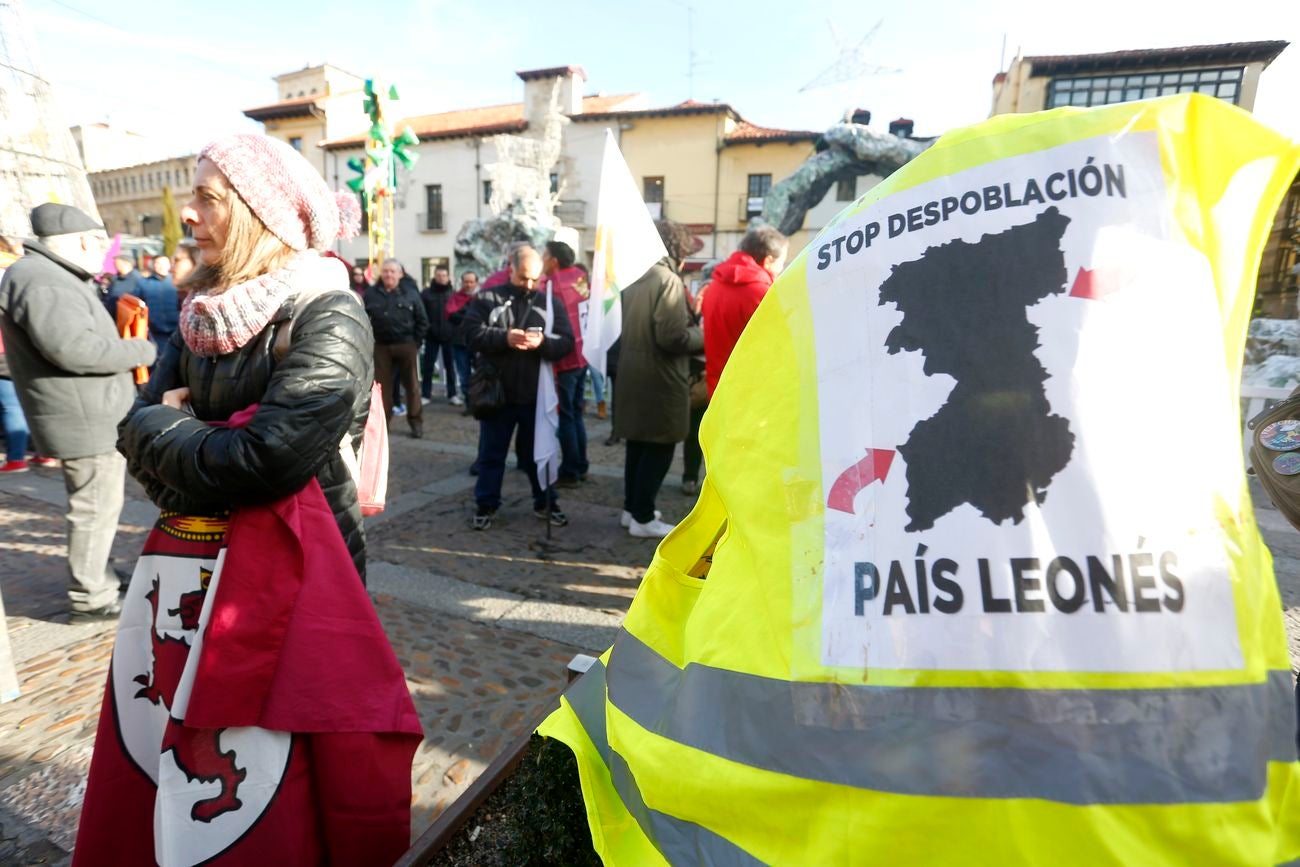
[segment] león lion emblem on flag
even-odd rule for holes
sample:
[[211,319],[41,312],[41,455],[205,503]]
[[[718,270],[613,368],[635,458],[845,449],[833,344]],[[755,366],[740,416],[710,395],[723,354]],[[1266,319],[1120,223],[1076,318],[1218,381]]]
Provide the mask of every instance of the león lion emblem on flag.
[[[222,560],[147,551],[136,564],[137,575],[148,580],[134,580],[124,602],[119,637],[113,653],[112,690],[119,738],[132,762],[159,788],[154,812],[168,811],[185,831],[186,860],[196,865],[232,847],[256,824],[275,798],[289,763],[291,735],[252,727],[219,729],[193,728],[180,725],[198,658],[195,645],[206,614],[209,585]],[[179,518],[161,523],[162,533],[186,541],[207,541],[204,527],[193,525],[197,518]],[[224,524],[213,521],[210,533],[224,533]]]

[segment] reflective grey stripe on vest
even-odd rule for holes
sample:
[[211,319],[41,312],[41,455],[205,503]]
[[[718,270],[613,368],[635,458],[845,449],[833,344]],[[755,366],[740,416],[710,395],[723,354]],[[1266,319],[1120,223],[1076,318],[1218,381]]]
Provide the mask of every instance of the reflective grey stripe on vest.
[[1290,671],[1274,671],[1260,684],[1151,690],[1026,690],[1002,688],[921,688],[790,682],[692,664],[680,670],[630,633],[619,631],[607,671],[609,701],[648,731],[682,744],[746,765],[808,779],[892,793],[975,798],[1033,798],[1078,805],[1208,803],[1258,800],[1265,792],[1268,762],[1296,760],[1296,714]]
[[604,763],[608,767],[610,762],[604,703],[606,696],[606,671],[603,662],[597,658],[586,674],[578,678],[567,690],[564,695],[573,709],[586,733],[598,750]]
[[620,799],[651,842],[670,863],[677,865],[715,865],[721,867],[750,867],[763,864],[729,841],[704,827],[648,808],[624,759],[609,747],[605,719],[605,667],[598,661],[565,694],[579,721],[598,750],[608,769]]

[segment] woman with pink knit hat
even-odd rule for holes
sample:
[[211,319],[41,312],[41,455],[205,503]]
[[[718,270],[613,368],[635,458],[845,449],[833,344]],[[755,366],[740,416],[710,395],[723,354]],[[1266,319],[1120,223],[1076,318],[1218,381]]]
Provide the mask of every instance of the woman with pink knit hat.
[[376,864],[394,861],[409,845],[410,762],[423,734],[401,671],[364,588],[364,539],[353,468],[367,417],[373,374],[373,337],[360,300],[349,288],[347,269],[321,255],[360,223],[355,197],[333,193],[307,161],[286,144],[262,135],[239,134],[211,143],[199,154],[192,200],[181,210],[200,254],[176,331],[119,431],[119,451],[162,514],[147,540],[123,604],[74,856],[74,864]]

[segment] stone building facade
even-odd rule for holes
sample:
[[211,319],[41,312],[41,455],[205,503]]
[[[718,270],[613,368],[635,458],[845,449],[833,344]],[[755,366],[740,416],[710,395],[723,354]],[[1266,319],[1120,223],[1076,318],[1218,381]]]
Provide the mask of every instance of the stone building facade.
[[189,200],[197,155],[191,154],[90,173],[90,184],[104,224],[109,233],[144,236],[162,236],[163,189],[170,188],[178,209]]

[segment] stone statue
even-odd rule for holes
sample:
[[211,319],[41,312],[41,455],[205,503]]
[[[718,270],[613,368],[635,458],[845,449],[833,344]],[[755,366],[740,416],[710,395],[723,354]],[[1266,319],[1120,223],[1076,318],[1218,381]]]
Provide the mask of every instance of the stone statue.
[[559,108],[559,84],[557,80],[550,95],[550,105],[541,123],[524,135],[503,134],[492,137],[497,159],[484,167],[492,184],[490,204],[494,216],[467,221],[458,233],[455,244],[456,274],[472,268],[485,277],[501,267],[507,249],[513,242],[526,241],[539,248],[551,238],[560,224],[554,213],[556,198],[551,192],[550,174],[561,154],[564,127],[569,121]]
[[790,235],[802,228],[807,211],[820,202],[838,181],[864,175],[888,176],[922,152],[931,142],[871,132],[865,125],[845,122],[831,127],[818,142],[818,151],[789,176],[772,187],[765,198],[762,219],[778,228],[783,234]]

